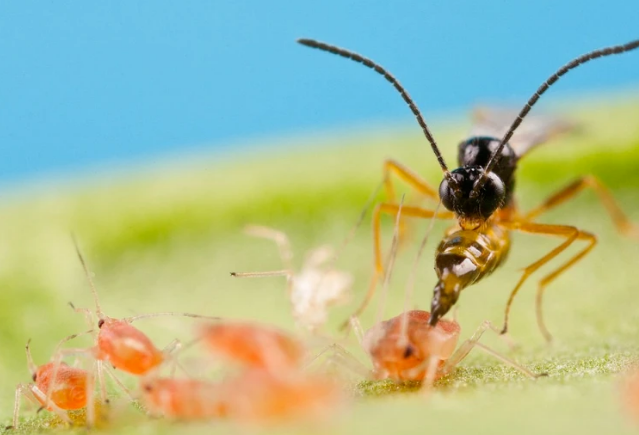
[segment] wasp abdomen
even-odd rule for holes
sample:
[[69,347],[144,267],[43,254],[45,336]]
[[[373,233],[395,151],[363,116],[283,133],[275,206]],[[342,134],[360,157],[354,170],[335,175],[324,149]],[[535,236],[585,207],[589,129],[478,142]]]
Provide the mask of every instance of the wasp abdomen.
[[431,322],[433,326],[456,302],[462,289],[478,281],[488,275],[500,265],[507,255],[509,248],[509,241],[508,232],[494,225],[489,225],[483,232],[468,230],[459,230],[450,234],[442,240],[437,250],[435,267],[439,280],[434,290],[434,294],[431,306]]

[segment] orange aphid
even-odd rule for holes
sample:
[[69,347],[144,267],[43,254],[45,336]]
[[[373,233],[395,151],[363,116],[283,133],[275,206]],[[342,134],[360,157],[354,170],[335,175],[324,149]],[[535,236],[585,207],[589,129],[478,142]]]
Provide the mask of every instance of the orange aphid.
[[200,336],[213,352],[231,361],[240,363],[252,367],[279,370],[295,369],[299,367],[305,355],[304,347],[296,340],[284,332],[257,324],[245,322],[220,322],[222,323],[204,325],[200,330]]
[[95,355],[97,359],[108,361],[116,368],[135,375],[141,375],[147,373],[161,364],[165,359],[165,354],[155,346],[147,336],[125,320],[121,320],[104,317],[98,323],[100,329],[96,341]]
[[430,312],[413,309],[388,320],[379,322],[364,334],[361,341],[362,346],[369,356],[374,367],[372,375],[377,379],[389,379],[400,382],[407,381],[422,381],[429,386],[436,380],[449,373],[463,360],[474,347],[479,348],[531,378],[536,378],[541,375],[536,374],[479,342],[482,335],[487,329],[496,329],[487,321],[480,325],[471,338],[467,340],[455,351],[460,332],[460,325],[454,320],[441,319],[434,328],[429,326]]
[[[56,413],[62,420],[68,423],[70,419],[65,411],[85,408],[88,402],[88,396],[92,394],[92,384],[90,380],[90,374],[85,370],[69,366],[55,357],[49,362],[40,366],[36,366],[32,358],[28,341],[26,347],[27,363],[34,383],[26,384],[18,384],[16,388],[13,422],[13,428],[17,427],[20,407],[20,399],[24,397],[43,408]],[[59,345],[77,336],[73,335],[62,340]]]
[[227,383],[230,391],[228,412],[229,416],[243,422],[258,422],[302,418],[318,419],[324,417],[336,408],[344,399],[342,392],[332,380],[322,376],[305,374],[298,372],[277,376],[263,370],[253,369],[245,372],[236,380]]
[[430,313],[425,311],[413,310],[377,324],[365,333],[362,343],[364,350],[369,354],[374,367],[374,377],[378,379],[391,379],[397,381],[422,381],[426,374],[428,362],[431,357],[437,358],[437,373],[433,379],[437,379],[443,375],[442,369],[446,360],[451,357],[456,347],[460,332],[460,327],[457,322],[443,319],[432,329],[428,324]]
[[141,383],[141,395],[144,405],[153,413],[174,419],[189,420],[222,418],[227,417],[243,423],[296,418],[318,418],[327,414],[342,398],[338,387],[329,380],[322,377],[313,377],[298,372],[277,376],[267,370],[252,368],[245,371],[236,376],[217,383],[204,380],[160,378],[144,379]]
[[635,372],[623,379],[623,383],[622,387],[623,397],[624,404],[632,417],[639,421],[639,372],[635,368]]
[[145,406],[152,414],[164,416],[168,418],[189,420],[219,418],[227,415],[227,402],[226,391],[223,386],[217,383],[190,379],[150,378],[141,381],[141,398]]
[[[49,362],[39,367],[33,376],[34,382],[36,387],[45,394],[50,394],[50,400],[61,409],[68,410],[76,410],[85,407],[87,403],[87,390],[88,372],[82,369],[69,366],[63,362],[57,364],[53,362]],[[37,397],[40,404],[50,411],[52,406],[45,404],[46,400]]]
[[[119,319],[108,317],[102,312],[95,287],[85,261],[76,243],[76,251],[89,282],[95,304],[95,313],[83,308],[76,308],[71,304],[72,308],[86,316],[88,324],[92,326],[94,314],[98,319],[97,325],[99,329],[95,341],[95,347],[86,351],[100,361],[107,361],[115,368],[134,375],[145,375],[167,360],[168,355],[176,348],[177,341],[170,345],[163,351],[157,348],[148,336],[130,324],[138,319],[161,316],[175,315],[199,318],[216,319],[218,318],[187,313],[176,313],[170,312],[154,313]],[[103,386],[101,396],[105,395]],[[76,354],[82,350],[75,350]]]

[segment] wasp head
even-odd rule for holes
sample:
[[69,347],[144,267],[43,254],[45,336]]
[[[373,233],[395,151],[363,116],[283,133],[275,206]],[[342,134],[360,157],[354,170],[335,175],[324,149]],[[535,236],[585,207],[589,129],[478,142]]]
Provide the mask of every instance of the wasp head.
[[487,174],[482,186],[477,192],[473,192],[477,181],[486,173],[481,166],[465,166],[451,171],[452,184],[447,177],[440,183],[439,192],[442,203],[448,210],[454,212],[463,229],[476,229],[492,215],[496,210],[504,205],[506,194],[506,190],[503,182],[495,173],[491,172]]

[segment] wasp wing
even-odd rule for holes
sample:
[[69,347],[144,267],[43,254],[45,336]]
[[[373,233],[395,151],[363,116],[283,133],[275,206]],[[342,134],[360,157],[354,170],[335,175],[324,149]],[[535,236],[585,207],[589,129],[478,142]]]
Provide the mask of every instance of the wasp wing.
[[[577,125],[569,120],[545,115],[533,115],[529,114],[515,132],[509,142],[519,159],[535,147],[559,135],[573,131],[577,129]],[[510,109],[482,107],[478,107],[472,112],[473,126],[471,130],[471,136],[488,136],[502,139],[518,115],[519,111]]]

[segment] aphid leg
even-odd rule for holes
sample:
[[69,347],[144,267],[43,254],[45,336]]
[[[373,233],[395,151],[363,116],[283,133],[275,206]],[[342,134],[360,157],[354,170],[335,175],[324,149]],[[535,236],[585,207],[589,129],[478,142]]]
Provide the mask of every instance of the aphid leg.
[[[94,397],[95,393],[95,375],[102,367],[99,360],[94,360],[92,369],[88,373],[86,383],[86,427],[91,428],[95,425],[96,419],[96,409]],[[99,376],[101,377],[101,373]]]
[[102,361],[96,359],[96,367],[97,381],[99,386],[101,403],[108,403],[109,401],[107,397],[106,386],[104,379],[103,371],[106,369]]
[[[376,206],[373,216],[374,261],[374,271],[372,275],[368,290],[363,301],[350,317],[359,317],[368,305],[373,296],[379,279],[384,276],[384,269],[382,260],[381,239],[381,213],[390,214],[395,218],[399,210],[399,204],[387,203],[381,203]],[[403,206],[401,209],[402,216],[427,219],[431,218],[442,219],[450,219],[454,218],[454,214],[448,211],[442,212],[437,212],[419,207],[409,206]],[[350,325],[348,320],[341,325],[340,329],[345,329]]]
[[[13,422],[13,427],[17,429],[19,416],[20,398],[24,397],[38,406],[42,406],[42,403],[46,403],[46,397],[44,393],[33,384],[19,384],[16,388]],[[59,407],[55,403],[51,402],[45,407],[56,414],[64,422],[71,425],[71,420],[68,416],[67,412]]]
[[363,328],[360,321],[358,317],[353,316],[349,319],[351,327],[353,330],[360,346],[363,348],[364,332]]
[[427,360],[425,376],[422,384],[421,388],[424,394],[429,394],[432,389],[437,373],[437,369],[440,362],[440,359],[438,355],[431,355]]
[[571,245],[575,240],[583,240],[588,242],[587,246],[576,254],[564,264],[543,278],[539,283],[536,299],[536,306],[538,326],[547,341],[551,341],[552,337],[545,326],[543,320],[541,304],[544,290],[546,285],[552,281],[564,271],[586,256],[595,245],[597,241],[596,236],[588,232],[582,231],[572,226],[539,224],[524,222],[502,222],[498,224],[509,229],[534,234],[553,235],[565,238],[564,242],[544,256],[524,269],[522,276],[510,295],[506,306],[504,322],[502,333],[507,332],[509,315],[510,309],[514,298],[522,285],[531,274],[558,255]]
[[170,364],[170,373],[169,378],[174,378],[176,369],[179,368],[187,377],[191,378],[192,376],[178,360],[178,355],[179,351],[183,348],[183,344],[179,339],[175,339],[166,346],[162,351],[165,358],[165,362]]
[[13,423],[11,427],[13,430],[18,428],[19,415],[22,396],[26,398],[37,406],[42,405],[37,400],[32,394],[27,394],[31,386],[23,384],[17,384],[15,391],[15,396],[13,418]]
[[639,226],[631,222],[623,212],[608,189],[594,176],[588,175],[575,181],[550,197],[539,206],[527,213],[523,219],[531,221],[543,213],[565,202],[586,188],[592,188],[598,196],[601,202],[608,212],[615,226],[619,232],[635,239],[639,240]]
[[105,366],[102,366],[102,367],[104,371],[111,379],[125,394],[130,401],[133,402],[136,400],[130,391],[115,374],[116,373],[113,373],[111,369]]
[[268,227],[253,225],[248,225],[245,229],[246,234],[256,237],[264,238],[275,242],[278,248],[282,263],[286,269],[292,270],[292,261],[293,255],[289,240],[285,233]]
[[465,341],[446,362],[442,370],[442,374],[448,374],[466,357],[472,349],[476,347],[498,359],[505,364],[519,371],[528,377],[535,378],[542,376],[532,372],[521,365],[501,354],[486,346],[479,342],[480,339],[485,331],[490,329],[498,333],[499,330],[488,321],[484,321],[477,329],[471,337],[471,338]]
[[334,365],[345,368],[353,373],[366,379],[370,379],[372,376],[372,372],[353,355],[340,345],[336,343],[333,343],[325,348],[306,362],[303,368],[307,369],[322,357],[326,357],[320,364],[321,367],[329,367]]

